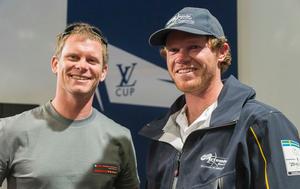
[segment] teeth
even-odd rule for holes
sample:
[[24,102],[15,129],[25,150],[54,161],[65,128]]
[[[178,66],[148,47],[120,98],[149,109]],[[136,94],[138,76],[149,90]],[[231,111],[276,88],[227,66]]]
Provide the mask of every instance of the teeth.
[[89,78],[81,76],[72,75],[71,77],[74,79],[81,80],[89,80]]
[[185,73],[192,72],[196,69],[194,68],[184,68],[186,69],[181,69],[176,72],[178,73]]

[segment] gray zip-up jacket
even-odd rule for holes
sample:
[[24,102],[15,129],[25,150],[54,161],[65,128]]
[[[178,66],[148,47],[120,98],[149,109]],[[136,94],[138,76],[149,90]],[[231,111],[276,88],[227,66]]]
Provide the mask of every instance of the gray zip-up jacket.
[[218,105],[212,114],[209,127],[195,131],[189,135],[184,144],[182,151],[178,151],[171,145],[165,142],[158,141],[163,133],[163,129],[170,116],[181,109],[185,103],[183,95],[176,100],[165,117],[154,121],[144,127],[139,133],[153,140],[149,150],[147,165],[147,189],[171,189],[175,177],[177,177],[177,189],[300,189],[300,155],[299,138],[297,130],[291,122],[279,111],[254,99],[255,97],[255,91],[251,88],[242,84],[231,75],[225,82],[218,99]]

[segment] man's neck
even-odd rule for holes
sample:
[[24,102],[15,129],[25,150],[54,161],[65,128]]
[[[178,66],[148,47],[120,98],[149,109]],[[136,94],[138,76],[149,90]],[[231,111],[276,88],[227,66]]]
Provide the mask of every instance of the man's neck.
[[77,98],[73,96],[66,97],[62,97],[58,95],[52,100],[52,104],[55,109],[59,114],[68,119],[75,120],[81,120],[86,118],[90,116],[92,112],[92,104],[93,96],[89,98],[85,99],[80,97]]
[[187,106],[186,112],[187,118],[189,125],[195,121],[210,105],[217,101],[219,95],[221,91],[223,86],[222,82],[221,82],[216,85],[207,89],[203,92],[200,94],[195,94],[187,93],[185,94],[186,104],[186,108]]

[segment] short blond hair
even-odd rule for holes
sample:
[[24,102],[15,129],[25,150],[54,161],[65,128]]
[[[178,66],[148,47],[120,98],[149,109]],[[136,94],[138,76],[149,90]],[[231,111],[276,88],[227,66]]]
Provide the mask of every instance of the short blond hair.
[[108,43],[106,39],[102,33],[97,27],[89,25],[90,24],[78,22],[80,23],[74,23],[67,26],[65,30],[61,33],[57,35],[56,40],[56,45],[55,49],[54,56],[59,57],[61,56],[61,53],[66,41],[68,37],[72,35],[77,34],[85,36],[90,39],[95,40],[100,42],[102,46],[103,62],[103,64],[107,64],[108,60],[108,51],[107,47]]
[[[214,52],[215,52],[221,49],[225,43],[228,43],[228,40],[224,37],[217,38],[212,36],[209,36],[208,38],[208,42],[210,49]],[[231,64],[232,59],[230,47],[229,47],[228,51],[223,61],[221,63],[220,61],[221,73],[223,73],[228,69]]]

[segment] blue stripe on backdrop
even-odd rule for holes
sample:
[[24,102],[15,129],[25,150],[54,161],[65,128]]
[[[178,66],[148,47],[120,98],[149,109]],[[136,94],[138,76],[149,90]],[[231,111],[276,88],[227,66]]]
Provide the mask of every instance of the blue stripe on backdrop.
[[141,127],[151,120],[160,116],[166,112],[168,106],[174,99],[179,94],[171,82],[164,82],[169,80],[164,60],[159,56],[158,49],[148,46],[148,38],[150,34],[164,25],[167,20],[183,7],[188,6],[201,7],[208,8],[219,20],[231,45],[233,59],[233,63],[230,68],[224,76],[226,77],[230,74],[237,76],[237,9],[235,0],[228,1],[218,0],[200,0],[196,1],[180,0],[176,1],[168,0],[160,1],[162,0],[142,1],[135,0],[129,1],[120,1],[114,0],[106,1],[88,0],[84,1],[76,0],[68,1],[67,23],[79,21],[84,21],[100,27],[108,39],[111,48],[110,50],[109,75],[104,84],[100,85],[94,105],[108,116],[131,130],[135,144],[137,155],[140,178],[144,187],[145,182],[145,161],[149,140],[137,135]]

